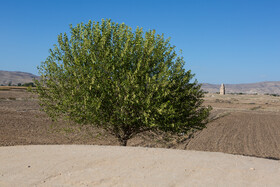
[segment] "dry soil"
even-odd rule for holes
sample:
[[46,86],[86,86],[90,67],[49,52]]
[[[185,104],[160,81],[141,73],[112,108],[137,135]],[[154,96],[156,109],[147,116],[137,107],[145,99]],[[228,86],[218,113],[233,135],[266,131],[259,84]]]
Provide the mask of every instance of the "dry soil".
[[[205,105],[211,105],[213,108],[207,128],[194,134],[193,138],[189,138],[189,135],[183,135],[179,137],[161,133],[157,134],[150,132],[139,135],[128,142],[128,146],[152,147],[182,149],[228,153],[275,159],[280,159],[280,97],[276,97],[267,95],[227,95],[207,94],[205,98]],[[80,126],[65,121],[53,122],[41,111],[36,98],[24,90],[12,89],[0,90],[0,146],[30,145],[47,144],[77,144],[100,145],[119,145],[116,139],[101,129],[93,128],[89,126]]]

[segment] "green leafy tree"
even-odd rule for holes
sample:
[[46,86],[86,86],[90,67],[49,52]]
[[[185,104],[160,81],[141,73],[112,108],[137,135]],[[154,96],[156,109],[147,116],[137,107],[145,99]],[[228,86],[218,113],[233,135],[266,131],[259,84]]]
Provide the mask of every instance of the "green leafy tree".
[[41,78],[36,81],[36,92],[39,96],[40,102],[47,114],[54,119],[64,117],[79,124],[89,124],[103,128],[118,138],[121,145],[127,145],[127,141],[135,135],[144,131],[157,130],[176,133],[186,133],[191,130],[204,128],[211,108],[202,106],[204,93],[197,81],[190,82],[194,76],[191,72],[183,70],[184,62],[183,57],[177,55],[175,49],[163,35],[157,35],[154,30],[144,32],[142,28],[138,28],[133,32],[131,28],[123,24],[114,23],[110,20],[102,20],[102,23],[89,21],[86,25],[82,23],[74,27],[70,24],[70,39],[66,33],[58,35],[58,43],[50,52],[50,56],[38,67]]
[[35,87],[35,84],[32,82],[28,82],[30,83],[26,83],[22,84],[22,86],[29,87]]

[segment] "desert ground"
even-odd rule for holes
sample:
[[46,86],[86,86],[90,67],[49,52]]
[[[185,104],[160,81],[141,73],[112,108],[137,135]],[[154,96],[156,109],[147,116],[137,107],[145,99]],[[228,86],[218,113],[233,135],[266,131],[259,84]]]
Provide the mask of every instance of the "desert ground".
[[[166,186],[183,186],[188,178],[183,179],[185,175],[196,179],[186,183],[191,185],[216,184],[233,184],[233,186],[245,185],[260,186],[264,184],[271,184],[278,187],[280,182],[275,180],[280,173],[280,97],[268,95],[240,95],[228,94],[224,95],[212,94],[206,94],[204,104],[213,106],[207,128],[192,134],[178,136],[162,133],[145,132],[128,141],[128,148],[119,147],[116,139],[104,131],[90,126],[81,126],[65,121],[52,122],[40,108],[36,97],[24,89],[12,89],[6,88],[0,90],[0,186],[12,186],[18,184],[46,186],[53,184],[59,184],[64,182],[64,186],[68,185],[65,181],[71,178],[69,186],[75,185],[81,175],[69,170],[69,166],[63,164],[73,162],[73,167],[79,168],[78,163],[82,158],[84,165],[95,166],[101,171],[107,172],[108,167],[114,165],[109,178],[104,176],[87,182],[88,178],[83,178],[84,184],[79,183],[80,186],[93,185],[113,186],[117,184],[120,186],[133,185],[147,177],[149,186],[160,186],[162,178],[175,171],[166,163],[171,163],[181,168],[182,170],[166,181]],[[149,169],[136,171],[145,173],[135,180],[136,174],[130,172],[141,166]],[[118,168],[118,159],[123,159],[123,170],[117,176]],[[141,163],[136,167],[124,164],[130,159],[136,159],[134,163]],[[101,154],[94,160],[88,160],[87,154],[97,154]],[[89,172],[94,172],[89,166],[85,169],[81,169],[82,173]],[[156,179],[149,178],[149,176],[157,176],[157,172],[165,171]],[[199,182],[199,176],[202,178],[209,173],[213,173],[209,177]],[[154,156],[143,154],[147,149],[150,155],[154,154],[159,155],[159,160]],[[135,179],[129,182],[123,178],[128,176]],[[81,152],[72,159],[70,152],[74,154]],[[127,157],[121,158],[124,152],[129,153]],[[109,157],[101,158],[102,152]],[[64,154],[68,154],[71,158],[65,158]],[[185,167],[187,174],[183,172],[183,167]],[[39,174],[34,176],[30,171]],[[35,159],[42,159],[42,163]],[[152,185],[157,181],[159,185]],[[217,180],[221,177],[226,180]],[[29,163],[33,165],[28,169]],[[51,164],[49,166],[43,165],[47,163]],[[58,178],[59,172],[63,174]],[[177,153],[182,156],[176,157]],[[97,158],[102,159],[99,163]],[[32,170],[34,166],[38,169]],[[115,162],[109,159],[116,159]],[[54,158],[48,154],[53,154]],[[173,159],[178,161],[173,163]],[[260,169],[255,171],[255,167]],[[174,158],[170,157],[173,153]],[[70,177],[73,173],[74,178]],[[153,167],[147,164],[155,165]],[[47,183],[53,181],[56,183]],[[265,183],[269,181],[274,183]],[[142,154],[143,158],[139,158]],[[43,181],[47,181],[46,185]],[[199,171],[198,173],[192,171]]]
[[169,186],[259,186],[279,186],[280,182],[279,178],[280,174],[280,163],[274,160],[264,159],[219,153],[168,149],[135,147],[104,146],[84,145],[34,145],[30,146],[23,146],[1,147],[0,162],[0,186],[71,186],[135,186],[139,187],[146,186],[156,187]]
[[[225,95],[211,94],[206,94],[205,99],[205,105],[211,105],[213,109],[210,116],[210,123],[208,123],[207,128],[192,135],[185,135],[180,137],[174,136],[164,133],[154,133],[150,132],[142,134],[128,141],[128,146],[133,146],[182,149],[204,151],[218,152],[259,157],[276,159],[280,159],[280,97],[265,95],[237,95],[229,94]],[[90,126],[82,126],[73,124],[65,121],[53,122],[41,111],[36,98],[24,89],[2,89],[0,92],[0,146],[30,145],[47,144],[77,144],[100,145],[118,145],[117,140],[109,134],[100,129],[94,128]]]

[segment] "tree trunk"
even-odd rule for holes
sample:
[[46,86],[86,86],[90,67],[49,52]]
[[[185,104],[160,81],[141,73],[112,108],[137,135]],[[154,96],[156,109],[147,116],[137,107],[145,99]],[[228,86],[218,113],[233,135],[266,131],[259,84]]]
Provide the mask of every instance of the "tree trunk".
[[121,146],[127,146],[127,141],[129,140],[124,139],[126,140],[122,139],[120,140],[119,141]]

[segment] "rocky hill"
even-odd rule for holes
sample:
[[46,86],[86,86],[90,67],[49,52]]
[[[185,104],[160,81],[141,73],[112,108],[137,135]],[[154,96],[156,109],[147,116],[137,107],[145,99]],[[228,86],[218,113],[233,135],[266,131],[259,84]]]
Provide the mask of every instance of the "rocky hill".
[[[279,94],[280,96],[280,81],[271,81],[269,82],[250,83],[248,84],[225,84],[226,92],[227,93],[236,93],[255,94]],[[221,85],[215,84],[202,83],[202,89],[210,93],[214,93],[219,92],[220,86]]]
[[4,86],[13,85],[18,85],[20,82],[21,84],[33,82],[34,77],[35,78],[37,78],[39,77],[30,73],[15,71],[1,71],[0,69],[0,85]]

